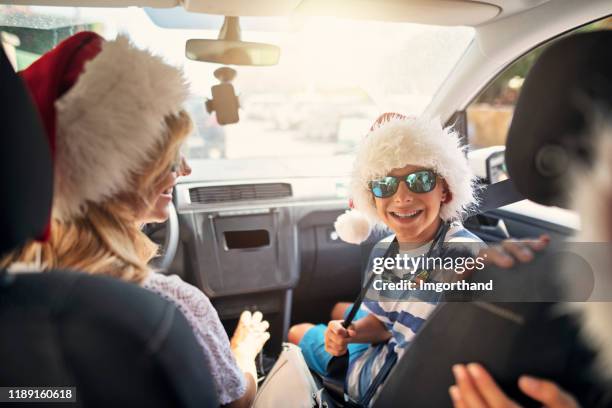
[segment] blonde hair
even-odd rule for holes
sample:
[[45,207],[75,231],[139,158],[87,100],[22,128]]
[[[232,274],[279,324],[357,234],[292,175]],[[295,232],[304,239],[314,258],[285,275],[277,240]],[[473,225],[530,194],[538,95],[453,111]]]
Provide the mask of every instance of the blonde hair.
[[160,183],[177,160],[180,146],[192,129],[192,121],[184,110],[177,114],[165,117],[166,133],[163,143],[159,143],[151,154],[154,159],[138,174],[134,174],[130,184],[134,190],[121,193],[101,203],[89,202],[83,216],[69,221],[52,220],[51,235],[47,242],[30,241],[20,249],[14,251],[0,260],[0,267],[5,268],[16,262],[23,263],[35,263],[39,259],[45,269],[63,268],[80,270],[92,274],[103,274],[140,284],[150,272],[148,262],[156,255],[158,248],[140,229],[138,216],[148,210],[155,204],[157,191]]

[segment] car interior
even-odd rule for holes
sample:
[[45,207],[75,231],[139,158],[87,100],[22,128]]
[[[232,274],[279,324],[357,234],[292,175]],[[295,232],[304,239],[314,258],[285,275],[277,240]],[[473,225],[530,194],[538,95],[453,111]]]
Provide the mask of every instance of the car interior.
[[[5,252],[45,233],[52,201],[52,164],[40,124],[15,74],[67,36],[82,30],[98,30],[107,38],[124,31],[138,44],[152,49],[171,62],[184,67],[195,91],[187,103],[196,128],[183,149],[193,173],[178,180],[168,222],[144,226],[146,233],[162,247],[155,266],[200,288],[211,300],[228,334],[232,333],[243,310],[261,311],[270,324],[270,338],[258,362],[259,375],[265,376],[282,350],[290,325],[302,322],[327,322],[334,303],[357,298],[371,250],[389,231],[376,229],[361,246],[343,242],[333,228],[335,219],[349,208],[347,192],[353,148],[379,113],[393,110],[436,117],[460,133],[470,165],[481,181],[480,204],[463,222],[466,228],[486,242],[550,235],[552,241],[565,241],[579,230],[579,217],[558,196],[559,185],[552,185],[532,167],[539,133],[528,125],[533,106],[521,99],[521,86],[541,52],[557,39],[591,31],[612,29],[612,6],[609,1],[531,0],[448,1],[444,0],[367,1],[177,0],[0,0],[2,122],[4,127],[0,161],[8,188],[0,208],[2,231],[0,251]],[[76,385],[82,406],[203,406],[219,406],[208,371],[198,362],[205,359],[184,317],[170,304],[144,290],[109,279],[61,270],[45,274],[11,274],[1,271],[0,322],[6,334],[0,340],[0,385]],[[404,397],[401,380],[407,371],[395,370],[377,406],[388,406]],[[326,404],[344,406],[341,396]],[[91,324],[91,320],[104,321],[104,326]]]

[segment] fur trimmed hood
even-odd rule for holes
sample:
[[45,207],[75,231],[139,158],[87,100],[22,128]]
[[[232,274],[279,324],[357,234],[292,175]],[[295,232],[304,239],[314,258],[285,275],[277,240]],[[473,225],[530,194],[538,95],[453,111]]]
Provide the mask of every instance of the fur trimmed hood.
[[475,203],[474,186],[474,176],[469,166],[463,150],[460,146],[458,135],[449,128],[443,128],[438,119],[420,118],[406,118],[399,115],[389,115],[375,125],[358,146],[354,163],[349,190],[354,209],[347,214],[341,215],[336,222],[335,227],[339,235],[344,241],[357,244],[368,238],[371,228],[381,224],[376,212],[374,199],[368,185],[371,180],[385,176],[392,170],[410,165],[420,166],[434,170],[438,174],[447,182],[451,198],[441,206],[440,217],[445,221],[460,220],[468,208]]

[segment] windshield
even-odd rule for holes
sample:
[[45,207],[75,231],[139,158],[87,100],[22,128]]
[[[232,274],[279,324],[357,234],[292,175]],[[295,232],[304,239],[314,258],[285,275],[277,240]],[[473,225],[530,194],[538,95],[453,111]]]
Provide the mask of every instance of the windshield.
[[[317,17],[301,18],[281,18],[283,29],[270,31],[242,29],[243,41],[269,42],[281,47],[280,64],[270,67],[235,67],[237,75],[233,83],[240,100],[240,122],[233,125],[219,126],[213,114],[206,113],[205,102],[210,96],[210,87],[219,83],[212,74],[221,65],[192,61],[185,58],[185,42],[191,38],[217,38],[218,29],[174,29],[157,27],[142,8],[87,8],[0,6],[0,27],[4,47],[11,50],[17,69],[23,69],[38,56],[69,35],[82,30],[93,30],[110,39],[119,33],[127,34],[135,44],[150,49],[175,65],[182,66],[191,84],[191,95],[186,106],[194,121],[194,131],[186,143],[185,152],[197,171],[199,165],[210,170],[213,159],[218,169],[225,165],[231,169],[232,178],[261,177],[262,167],[272,174],[281,172],[282,176],[302,176],[311,172],[333,175],[345,175],[350,171],[350,156],[354,147],[380,112],[397,111],[411,115],[420,114],[473,38],[474,29],[466,27],[447,27],[400,23],[389,23]],[[199,174],[199,179],[218,178],[220,174]],[[160,8],[155,14],[165,13]]]

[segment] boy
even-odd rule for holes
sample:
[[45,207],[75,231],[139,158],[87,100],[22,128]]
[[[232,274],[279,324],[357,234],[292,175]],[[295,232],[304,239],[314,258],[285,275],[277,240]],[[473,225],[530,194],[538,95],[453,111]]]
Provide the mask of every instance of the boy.
[[[373,224],[383,224],[394,232],[400,247],[400,253],[418,257],[430,251],[435,235],[442,235],[440,242],[464,242],[483,243],[480,239],[465,229],[459,221],[468,207],[474,203],[473,176],[455,133],[443,127],[436,121],[419,118],[408,118],[400,114],[388,113],[378,118],[357,150],[350,187],[352,210],[340,216],[335,225],[337,233],[344,241],[359,244],[369,236]],[[373,393],[372,384],[384,365],[392,365],[400,357],[412,338],[437,305],[437,299],[411,301],[364,301],[355,321],[347,330],[342,325],[342,320],[332,320],[327,326],[306,324],[293,326],[289,334],[289,341],[299,345],[310,368],[323,375],[332,356],[341,356],[349,350],[350,363],[346,379],[347,394],[355,400],[364,402],[363,397]],[[493,251],[494,262],[504,266],[510,265],[505,255]],[[377,247],[370,257],[369,271],[374,257],[383,255]],[[511,252],[521,261],[527,259],[515,253],[523,248],[511,248]],[[382,242],[391,242],[392,236]],[[396,269],[395,274],[401,277]]]

